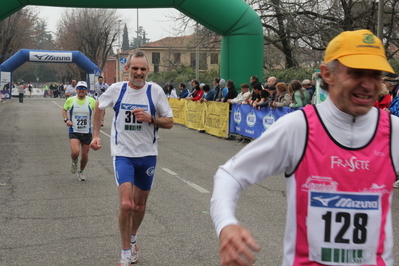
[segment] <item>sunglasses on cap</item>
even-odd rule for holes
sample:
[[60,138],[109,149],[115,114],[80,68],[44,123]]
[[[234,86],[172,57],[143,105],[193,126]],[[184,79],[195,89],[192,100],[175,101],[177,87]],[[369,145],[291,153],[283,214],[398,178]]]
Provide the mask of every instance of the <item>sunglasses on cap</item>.
[[86,90],[87,88],[82,86],[78,86],[80,87],[77,87],[77,89],[82,90]]

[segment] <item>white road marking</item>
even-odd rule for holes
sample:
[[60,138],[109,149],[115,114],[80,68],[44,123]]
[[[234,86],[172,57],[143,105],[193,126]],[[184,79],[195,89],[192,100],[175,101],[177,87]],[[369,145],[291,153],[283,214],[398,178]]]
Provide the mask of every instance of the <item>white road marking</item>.
[[194,183],[184,179],[184,178],[181,177],[176,173],[167,168],[160,168],[171,175],[175,177],[184,183],[190,186],[195,189],[201,193],[210,193],[209,191]]

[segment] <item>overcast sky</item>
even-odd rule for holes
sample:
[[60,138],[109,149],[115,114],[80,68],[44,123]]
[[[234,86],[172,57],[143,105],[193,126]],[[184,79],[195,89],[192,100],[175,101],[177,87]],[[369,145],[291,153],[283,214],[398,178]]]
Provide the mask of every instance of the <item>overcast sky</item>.
[[[164,8],[160,9],[139,9],[139,26],[142,26],[146,32],[146,37],[150,39],[150,41],[155,41],[167,37],[176,36],[177,32],[172,30],[175,28],[175,24],[170,17],[174,15],[178,15],[180,12],[173,8]],[[44,19],[47,23],[47,29],[50,31],[55,32],[58,21],[66,8],[58,7],[36,6],[40,18]],[[129,33],[129,40],[131,41],[137,29],[137,9],[118,9],[118,14],[120,14],[121,24],[121,34],[123,31],[124,24],[126,22]],[[187,32],[184,34],[191,34],[191,32]]]

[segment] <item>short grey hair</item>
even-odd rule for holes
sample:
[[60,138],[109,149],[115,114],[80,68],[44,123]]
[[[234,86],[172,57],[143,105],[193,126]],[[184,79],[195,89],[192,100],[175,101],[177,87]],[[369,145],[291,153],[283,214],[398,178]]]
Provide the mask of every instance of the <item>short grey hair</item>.
[[147,63],[147,68],[148,66],[148,60],[144,51],[140,50],[141,49],[137,49],[132,51],[131,51],[128,56],[126,64],[128,68],[129,66],[130,68],[130,62],[132,58],[133,56],[133,58],[137,58],[144,57],[146,59]]
[[[331,61],[326,64],[327,68],[335,74],[337,70],[338,62],[340,62],[336,59]],[[321,78],[320,87],[324,90],[328,92],[329,88],[327,83]]]

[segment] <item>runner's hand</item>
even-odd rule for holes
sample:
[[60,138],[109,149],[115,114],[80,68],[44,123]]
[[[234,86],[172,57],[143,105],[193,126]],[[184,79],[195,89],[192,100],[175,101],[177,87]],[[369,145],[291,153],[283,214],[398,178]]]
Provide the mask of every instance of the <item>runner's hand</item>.
[[146,112],[142,109],[141,108],[137,108],[137,109],[132,110],[133,115],[136,117],[137,121],[142,122],[147,122],[151,123],[151,115]]
[[102,147],[101,143],[101,139],[97,137],[95,138],[93,138],[90,144],[90,147],[94,150],[98,150]]
[[241,226],[239,225],[228,225],[222,229],[219,238],[219,253],[220,257],[221,265],[226,266],[235,265],[244,266],[248,266],[253,264],[256,259],[253,253],[255,251],[259,251],[260,249],[259,245],[255,241],[250,232]]

